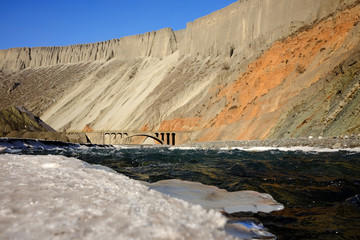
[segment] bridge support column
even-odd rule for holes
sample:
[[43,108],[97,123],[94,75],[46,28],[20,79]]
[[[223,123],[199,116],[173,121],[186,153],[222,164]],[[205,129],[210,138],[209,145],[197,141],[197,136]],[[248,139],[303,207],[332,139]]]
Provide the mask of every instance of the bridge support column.
[[176,144],[175,141],[175,133],[171,133],[171,139],[172,137],[171,141],[172,139],[171,144],[171,145],[175,145]]
[[170,133],[166,133],[166,141],[167,145],[170,145],[170,139],[171,141],[170,137]]
[[116,133],[111,133],[110,144],[116,144]]
[[111,142],[111,133],[107,132],[105,132],[104,135],[104,144],[110,144]]

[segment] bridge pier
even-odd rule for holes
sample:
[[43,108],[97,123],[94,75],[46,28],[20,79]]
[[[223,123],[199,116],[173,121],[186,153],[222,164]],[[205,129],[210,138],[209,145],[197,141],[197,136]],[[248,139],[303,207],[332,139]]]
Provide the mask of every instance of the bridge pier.
[[155,136],[160,139],[165,143],[168,145],[176,145],[176,139],[175,141],[176,137],[175,139],[176,134],[174,133],[161,133],[157,132],[156,131]]
[[169,145],[170,145],[170,133],[166,133],[166,144]]

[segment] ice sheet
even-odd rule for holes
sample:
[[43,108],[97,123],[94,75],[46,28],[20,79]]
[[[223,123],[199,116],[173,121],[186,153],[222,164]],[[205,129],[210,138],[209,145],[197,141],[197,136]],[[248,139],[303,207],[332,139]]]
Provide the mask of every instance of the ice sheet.
[[215,210],[206,210],[197,205],[193,205],[181,200],[170,197],[149,189],[141,183],[106,168],[87,164],[79,160],[62,156],[40,156],[10,155],[0,155],[0,239],[143,239],[231,239],[223,229],[227,219]]
[[269,212],[281,210],[285,207],[276,201],[268,194],[260,193],[253,191],[245,191],[229,192],[223,189],[220,189],[214,186],[203,185],[203,184],[196,182],[183,181],[175,179],[170,180],[165,180],[154,183],[148,184],[150,188],[176,198],[184,200],[194,204],[198,204],[202,206],[206,209],[215,209],[224,211],[228,213],[241,212]]

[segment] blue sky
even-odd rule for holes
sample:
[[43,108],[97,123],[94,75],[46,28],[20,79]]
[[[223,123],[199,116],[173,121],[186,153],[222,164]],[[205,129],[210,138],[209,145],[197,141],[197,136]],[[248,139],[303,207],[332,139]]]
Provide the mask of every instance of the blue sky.
[[98,42],[121,37],[143,33],[156,30],[167,27],[177,30],[185,28],[187,22],[191,21],[227,6],[237,0],[180,0],[176,1],[172,0],[132,0],[128,1],[114,0],[48,0],[28,1],[18,0],[0,0],[0,22],[2,35],[0,35],[0,49],[6,49],[14,47],[62,46],[74,44]]

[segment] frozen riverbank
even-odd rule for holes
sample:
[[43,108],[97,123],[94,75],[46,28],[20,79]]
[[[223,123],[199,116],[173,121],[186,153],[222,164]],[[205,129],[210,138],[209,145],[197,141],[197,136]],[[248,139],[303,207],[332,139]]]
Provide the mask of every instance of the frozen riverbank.
[[0,155],[1,166],[0,171],[2,180],[0,184],[1,194],[1,224],[0,239],[50,239],[56,237],[63,239],[77,238],[98,239],[176,239],[182,238],[205,239],[222,239],[227,237],[223,230],[226,220],[220,213],[211,210],[207,211],[200,207],[166,196],[148,188],[136,181],[102,167],[89,165],[77,159],[60,156],[34,156]]
[[[246,227],[242,224],[226,225],[227,219],[218,212],[210,209],[206,210],[200,206],[165,195],[155,190],[159,185],[150,186],[150,189],[138,181],[133,180],[106,167],[98,165],[91,165],[79,160],[62,156],[18,155],[0,155],[0,173],[2,180],[0,184],[1,197],[0,202],[1,209],[0,214],[0,239],[51,239],[55,237],[61,239],[82,238],[91,239],[233,239],[225,232],[230,230],[238,236],[244,236],[248,239],[257,234],[251,232],[251,228],[257,227],[262,235],[274,236],[254,224]],[[269,196],[253,192],[237,192],[231,194],[231,207],[250,211],[254,209],[281,210],[283,206],[277,203]],[[183,182],[182,189],[178,195],[184,195],[184,188],[190,195],[190,201],[194,193],[200,191],[209,191],[212,197],[211,204],[217,204],[217,208],[226,210],[226,206],[221,206],[221,201],[226,202],[228,195],[227,191],[204,185],[187,182]],[[171,182],[162,183],[162,188],[171,189],[176,194],[177,189],[173,187]],[[242,225],[242,231],[235,229]]]

